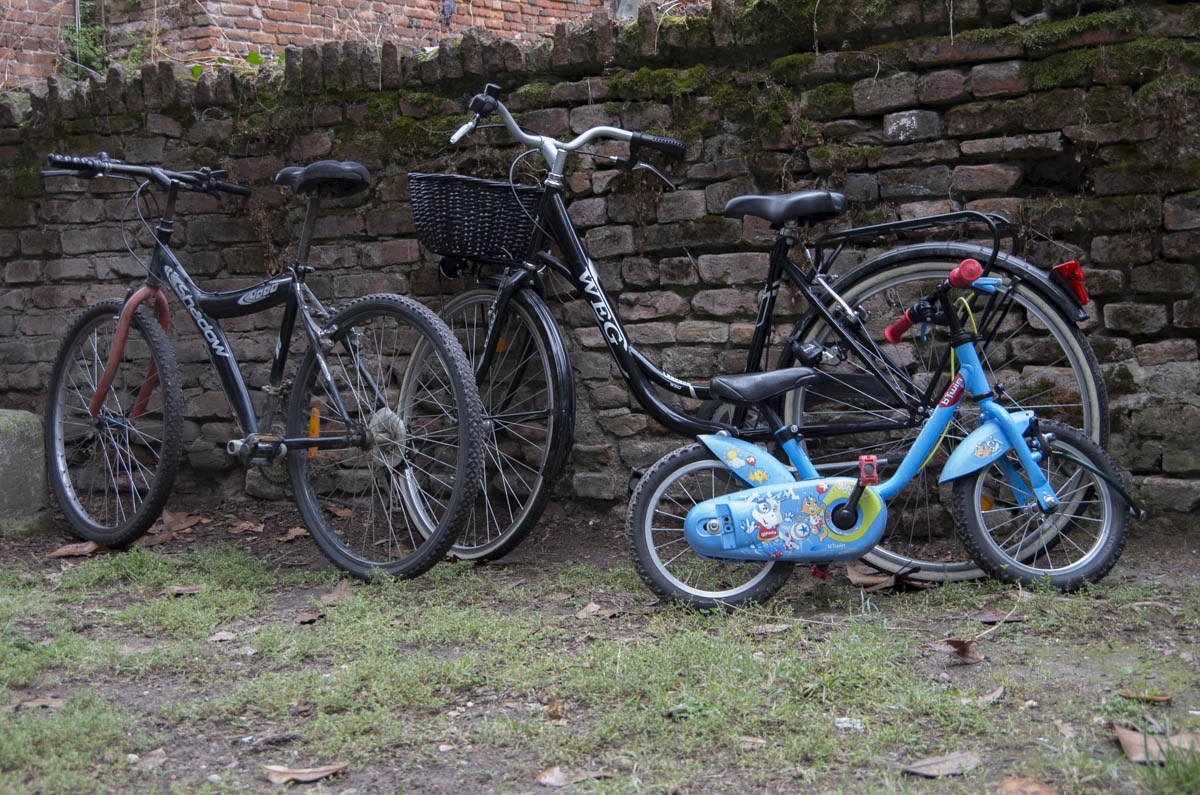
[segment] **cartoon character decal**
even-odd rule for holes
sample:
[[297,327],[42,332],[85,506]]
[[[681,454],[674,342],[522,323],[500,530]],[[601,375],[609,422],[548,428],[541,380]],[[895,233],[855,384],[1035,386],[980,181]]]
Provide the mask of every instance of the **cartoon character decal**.
[[730,448],[725,451],[725,462],[727,466],[735,469],[747,465],[747,460],[740,457],[739,453],[735,448]]
[[773,541],[779,537],[778,529],[782,519],[779,500],[772,495],[767,495],[762,499],[758,500],[752,509],[751,513],[757,525],[757,536],[759,541]]
[[1000,440],[994,436],[990,436],[975,446],[973,450],[973,454],[976,458],[985,459],[1000,451],[1002,445]]

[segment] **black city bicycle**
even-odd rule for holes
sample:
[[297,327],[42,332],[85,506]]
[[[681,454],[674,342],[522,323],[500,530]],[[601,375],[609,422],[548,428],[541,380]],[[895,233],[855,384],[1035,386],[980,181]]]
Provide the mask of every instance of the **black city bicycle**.
[[[176,357],[167,335],[169,312],[165,287],[175,295],[197,328],[220,385],[243,435],[227,442],[227,451],[246,465],[268,466],[285,458],[296,505],[308,530],[331,562],[362,578],[381,570],[400,577],[417,576],[445,556],[474,500],[480,481],[481,405],[464,353],[444,323],[431,310],[404,296],[381,294],[361,297],[334,312],[322,306],[307,284],[309,249],[321,199],[354,195],[370,186],[369,172],[359,163],[326,161],[280,170],[274,182],[306,197],[306,211],[295,263],[280,274],[244,289],[208,293],[196,285],[170,247],[177,196],[184,190],[250,195],[249,188],[222,181],[224,171],[179,171],[123,163],[101,154],[93,158],[50,154],[48,176],[117,177],[135,182],[128,202],[155,243],[149,263],[144,263],[127,240],[128,251],[147,271],[146,281],[123,300],[113,298],[90,307],[68,330],[49,377],[44,427],[47,468],[54,495],[75,533],[110,548],[127,546],[157,520],[175,481],[183,438],[183,399]],[[220,320],[258,313],[282,305],[283,311],[261,413],[257,413]],[[292,378],[284,378],[297,319],[309,346]],[[153,227],[151,223],[153,186],[165,190],[165,201]],[[288,399],[284,434],[272,433],[279,407]],[[157,313],[155,318],[139,306],[145,302]]]
[[[818,368],[821,377],[778,398],[783,420],[802,429],[806,451],[819,471],[831,475],[853,471],[861,454],[877,454],[881,466],[900,458],[954,375],[954,363],[944,323],[925,322],[915,338],[894,343],[884,337],[888,320],[939,285],[963,259],[979,259],[985,275],[1002,280],[995,293],[966,295],[956,306],[964,324],[980,337],[980,352],[1001,403],[1082,428],[1101,443],[1107,435],[1107,396],[1096,357],[1077,327],[1087,299],[1078,263],[1065,263],[1048,273],[1000,248],[1005,219],[976,212],[957,212],[830,233],[805,247],[801,228],[838,216],[847,207],[843,194],[814,190],[776,196],[744,196],[729,200],[724,213],[765,218],[777,231],[744,372],[801,365]],[[409,174],[416,230],[425,247],[444,256],[440,267],[447,276],[472,271],[477,283],[447,301],[443,312],[474,364],[489,426],[486,480],[474,513],[452,553],[463,558],[492,559],[511,551],[535,522],[572,441],[574,392],[566,348],[542,297],[540,274],[547,268],[564,276],[586,300],[619,368],[641,406],[670,430],[687,435],[723,431],[746,438],[764,438],[766,426],[745,410],[711,401],[707,386],[686,383],[660,370],[632,345],[565,210],[563,176],[567,155],[600,138],[629,143],[626,158],[587,152],[624,169],[647,169],[667,179],[640,156],[648,148],[681,159],[684,143],[608,126],[591,128],[567,143],[521,130],[490,84],[469,106],[476,116],[450,138],[456,143],[483,118],[498,114],[512,138],[541,154],[549,169],[541,187],[525,187],[456,175]],[[880,569],[920,580],[972,579],[983,573],[958,550],[946,495],[923,467],[891,504],[892,518],[881,542],[864,559]],[[834,265],[852,243],[914,230],[971,224],[986,231],[991,243],[931,242],[902,246],[834,275]],[[777,297],[785,276],[811,307],[786,336],[773,365],[768,360]],[[977,416],[962,410],[926,463],[945,458]],[[661,402],[653,387],[707,402],[697,417],[684,416]],[[848,338],[834,333],[835,319],[854,331]],[[805,265],[791,261],[793,249],[803,250]],[[549,252],[554,244],[562,251],[562,261]]]

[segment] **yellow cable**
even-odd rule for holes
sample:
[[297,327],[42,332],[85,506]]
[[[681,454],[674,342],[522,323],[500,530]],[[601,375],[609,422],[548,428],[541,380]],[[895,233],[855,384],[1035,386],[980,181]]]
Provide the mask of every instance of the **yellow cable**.
[[[947,423],[942,432],[933,446],[925,459],[918,468],[918,472],[923,470],[940,447],[950,427],[950,423]],[[968,320],[974,333],[978,333],[977,326],[972,313],[969,301],[965,297],[960,296],[956,303],[960,304],[965,312]],[[956,373],[954,350],[951,348],[950,355],[950,373]]]

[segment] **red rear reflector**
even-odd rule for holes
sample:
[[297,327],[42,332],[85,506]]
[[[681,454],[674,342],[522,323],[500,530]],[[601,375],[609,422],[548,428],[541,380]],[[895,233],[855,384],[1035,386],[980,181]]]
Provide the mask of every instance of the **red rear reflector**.
[[1084,284],[1082,269],[1078,261],[1072,260],[1055,266],[1051,269],[1057,280],[1072,296],[1080,306],[1086,305],[1090,299]]

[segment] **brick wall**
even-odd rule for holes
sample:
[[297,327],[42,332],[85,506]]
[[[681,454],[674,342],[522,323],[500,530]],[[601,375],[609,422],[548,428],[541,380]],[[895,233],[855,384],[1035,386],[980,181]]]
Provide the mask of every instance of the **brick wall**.
[[[110,61],[144,60],[149,51],[182,62],[211,62],[219,56],[241,59],[253,52],[271,60],[288,47],[301,47],[328,41],[355,42],[378,46],[385,41],[415,47],[436,45],[440,39],[474,29],[516,40],[534,40],[551,33],[559,21],[583,21],[608,0],[402,0],[315,0],[306,3],[293,0],[189,0],[185,2],[134,3],[102,1]],[[58,26],[73,26],[73,3],[62,0],[0,0],[4,15],[0,24],[0,55],[8,69],[0,85],[27,85],[56,71],[54,53],[63,51]]]
[[[819,55],[796,40],[794,23],[754,16],[765,4],[739,9],[717,0],[710,15],[657,23],[646,8],[637,26],[613,25],[603,9],[586,29],[559,24],[549,46],[527,47],[468,34],[428,54],[348,42],[289,51],[284,72],[224,69],[195,80],[163,63],[83,87],[5,97],[0,114],[0,405],[37,410],[65,317],[101,297],[123,294],[138,274],[123,253],[118,223],[123,196],[121,183],[44,183],[35,173],[46,151],[110,152],[127,160],[176,166],[221,165],[256,189],[250,202],[193,198],[178,212],[179,253],[210,290],[248,283],[263,273],[265,259],[285,260],[299,221],[299,202],[269,185],[280,166],[327,157],[362,161],[374,175],[372,192],[337,205],[317,229],[315,289],[337,301],[377,288],[406,292],[436,304],[435,258],[414,241],[405,172],[449,169],[501,178],[515,152],[501,136],[481,133],[459,147],[448,146],[447,134],[465,119],[465,101],[486,79],[502,83],[510,106],[531,129],[558,136],[606,122],[687,140],[688,156],[672,172],[682,191],[660,195],[587,156],[573,160],[571,210],[634,341],[677,376],[698,379],[738,369],[754,316],[757,272],[772,235],[758,222],[719,216],[724,199],[741,193],[815,186],[846,190],[853,202],[846,225],[964,206],[999,208],[1020,221],[1030,240],[1025,256],[1042,267],[1074,256],[1086,265],[1093,294],[1085,329],[1109,379],[1114,455],[1162,517],[1180,519],[1200,504],[1200,357],[1200,262],[1200,47],[1192,37],[1200,4],[1145,4],[1060,19],[997,31],[1026,3],[957,4],[953,39],[942,5],[905,4],[882,20],[847,14],[820,20]],[[577,440],[561,495],[622,502],[629,467],[645,465],[678,442],[632,403],[580,298],[551,289],[552,308],[568,333],[578,392]],[[232,466],[220,448],[231,429],[194,333],[179,315],[173,331],[182,362],[187,403],[188,464],[220,473]],[[260,384],[269,347],[257,325],[235,324],[234,350],[247,350],[248,381]]]

